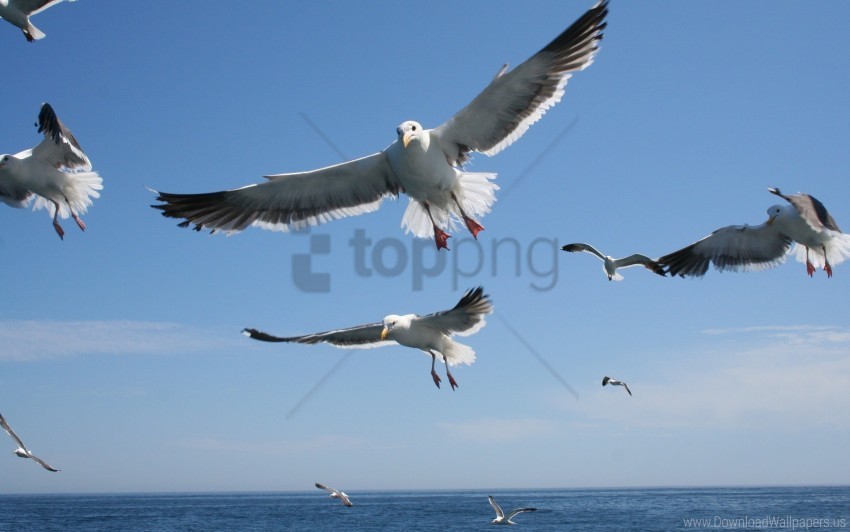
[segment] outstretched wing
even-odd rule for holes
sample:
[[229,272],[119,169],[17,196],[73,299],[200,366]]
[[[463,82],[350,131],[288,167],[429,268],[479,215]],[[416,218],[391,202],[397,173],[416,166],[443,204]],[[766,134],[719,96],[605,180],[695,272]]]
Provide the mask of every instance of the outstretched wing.
[[508,514],[507,519],[509,521],[515,516],[518,514],[526,512],[532,512],[537,511],[537,508],[529,507],[527,508],[521,508],[513,510]]
[[52,472],[56,472],[61,471],[51,466],[38,457],[30,453],[30,458],[31,458],[45,469]]
[[61,167],[88,172],[93,169],[90,161],[69,129],[62,123],[49,103],[43,103],[38,116],[38,132],[43,133],[45,138],[32,151],[32,157],[42,160],[55,167]]
[[627,392],[631,397],[632,394],[628,386],[624,381],[622,384]]
[[420,324],[426,325],[445,334],[455,333],[461,336],[468,336],[480,330],[485,324],[485,315],[492,312],[493,306],[488,295],[483,293],[483,287],[479,287],[467,291],[457,304],[451,310],[443,311],[416,318]]
[[513,70],[506,72],[507,66],[503,67],[489,85],[464,108],[446,122],[432,131],[455,164],[462,165],[468,158],[468,152],[473,151],[494,155],[514,142],[551,107],[561,100],[565,87],[573,72],[579,71],[592,64],[605,24],[604,19],[608,12],[607,0],[599,2],[550,43]]
[[711,263],[719,270],[748,271],[769,269],[783,262],[793,241],[780,232],[771,224],[766,223],[756,226],[729,226],[718,229],[708,236],[682,249],[659,258],[657,262],[671,275],[703,277]]
[[22,449],[27,450],[26,446],[13,430],[5,419],[1,414],[0,417],[0,424],[5,430],[15,441],[18,446]]
[[596,256],[602,260],[605,261],[605,256],[595,248],[591,245],[583,243],[572,243],[574,244],[563,245],[561,249],[568,252],[588,252]]
[[194,230],[209,229],[213,231],[237,232],[253,225],[272,230],[285,231],[294,230],[340,218],[375,211],[384,197],[398,194],[400,187],[384,153],[380,152],[369,156],[307,172],[270,175],[267,182],[225,191],[196,194],[178,194],[158,192],[157,200],[164,203],[153,207],[162,210],[162,216],[186,220],[178,225],[184,227],[194,225]]
[[634,254],[627,257],[617,260],[617,268],[625,268],[640,265],[653,272],[662,276],[665,276],[665,272],[662,266],[647,256],[640,254]]
[[504,517],[504,513],[502,509],[496,502],[492,496],[488,496],[488,499],[490,504],[493,508],[495,511],[498,518],[502,518]]
[[31,16],[36,14],[54,5],[63,1],[64,0],[12,0],[10,3],[14,5],[23,12]]
[[243,329],[242,334],[254,339],[269,342],[286,342],[308,344],[315,344],[325,342],[343,348],[372,348],[396,343],[391,340],[382,340],[380,336],[383,329],[383,323],[375,323],[348,328],[293,337],[279,337],[251,328]]

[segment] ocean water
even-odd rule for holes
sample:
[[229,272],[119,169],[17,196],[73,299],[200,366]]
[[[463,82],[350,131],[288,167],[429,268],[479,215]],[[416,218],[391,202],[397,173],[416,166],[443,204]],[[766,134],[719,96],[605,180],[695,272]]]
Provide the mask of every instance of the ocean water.
[[[438,491],[348,492],[355,506],[349,509],[317,490],[307,492],[83,495],[0,495],[0,530],[33,531],[154,531],[158,530],[213,531],[293,530],[316,531],[402,530],[491,530],[490,520],[495,516],[487,501],[487,491]],[[531,530],[617,531],[652,530],[850,530],[850,487],[762,487],[748,488],[575,489],[496,491],[491,493],[505,510],[526,506],[538,507],[538,511],[515,516],[516,525]]]

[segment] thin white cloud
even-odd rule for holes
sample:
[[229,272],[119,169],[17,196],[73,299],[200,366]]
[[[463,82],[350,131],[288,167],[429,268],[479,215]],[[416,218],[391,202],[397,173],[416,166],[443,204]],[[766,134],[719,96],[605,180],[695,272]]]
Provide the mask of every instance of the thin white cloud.
[[667,428],[716,429],[750,428],[786,430],[839,429],[850,428],[850,419],[846,414],[850,409],[850,337],[846,329],[839,327],[800,326],[796,327],[757,327],[726,330],[711,334],[750,334],[737,345],[723,344],[721,351],[715,348],[679,362],[672,355],[663,366],[654,368],[652,379],[628,380],[635,396],[627,397],[601,388],[580,405],[564,405],[572,411],[584,411],[591,419],[605,419],[634,427],[646,426]]
[[556,427],[555,423],[547,420],[528,418],[521,418],[517,419],[486,419],[457,423],[437,423],[439,427],[452,433],[454,437],[481,443],[510,442],[526,439],[539,437],[554,431]]
[[239,345],[240,336],[237,332],[214,331],[173,323],[124,320],[104,321],[55,321],[33,320],[1,320],[0,325],[0,361],[29,361],[50,358],[87,355],[170,354],[204,351],[218,351]]

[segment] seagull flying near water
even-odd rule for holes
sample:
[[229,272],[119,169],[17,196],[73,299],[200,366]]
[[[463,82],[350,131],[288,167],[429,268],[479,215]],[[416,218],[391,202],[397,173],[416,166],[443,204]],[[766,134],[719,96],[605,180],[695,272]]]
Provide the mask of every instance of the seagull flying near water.
[[102,179],[93,169],[90,161],[71,132],[59,119],[50,104],[43,103],[38,116],[38,133],[44,133],[44,138],[36,147],[11,155],[0,155],[0,201],[17,208],[25,207],[34,201],[33,210],[46,208],[52,217],[53,226],[60,238],[64,239],[64,231],[58,222],[59,217],[66,219],[70,214],[82,231],[86,227],[79,215],[85,213],[93,198],[98,198],[102,185]]
[[460,218],[475,237],[483,228],[475,218],[487,214],[495,200],[495,173],[467,173],[463,167],[474,151],[493,156],[515,141],[551,107],[561,100],[567,82],[573,73],[582,70],[591,64],[597,51],[608,10],[606,0],[599,2],[549,44],[510,72],[506,64],[483,91],[448,121],[432,129],[426,129],[417,121],[408,120],[396,127],[397,139],[384,150],[372,155],[312,171],[269,175],[265,182],[227,191],[197,194],[178,194],[155,191],[163,216],[185,220],[179,226],[233,233],[252,225],[266,229],[288,231],[376,210],[383,198],[404,192],[411,199],[402,219],[402,226],[417,237],[435,239],[437,249],[446,248],[450,230]]
[[46,35],[31,23],[30,17],[64,0],[0,0],[0,17],[21,29],[27,41],[32,42],[44,38]]
[[747,271],[768,269],[784,262],[792,248],[799,261],[806,264],[807,272],[811,277],[817,268],[822,266],[828,277],[832,277],[832,265],[836,265],[850,257],[850,235],[843,233],[822,203],[811,195],[806,194],[784,195],[776,188],[768,188],[770,192],[786,200],[789,204],[771,206],[767,211],[769,218],[765,223],[756,226],[740,225],[726,226],[715,231],[710,235],[680,250],[659,258],[658,261],[670,275],[702,277],[707,271],[711,262],[718,270]]
[[352,507],[353,505],[348,496],[343,492],[316,482],[315,485],[318,488],[329,492],[329,497],[340,500],[344,506],[348,507]]
[[625,382],[613,379],[607,376],[605,376],[602,381],[602,386],[610,385],[615,386],[623,386],[630,396],[633,395]]
[[537,511],[537,508],[530,507],[515,509],[507,514],[505,514],[500,506],[496,502],[492,496],[488,496],[489,503],[492,506],[496,513],[496,518],[491,521],[491,524],[508,525],[512,525],[517,524],[511,520],[511,519],[518,514],[526,512],[530,512]]
[[580,243],[572,243],[574,244],[563,245],[561,249],[568,252],[579,252],[583,251],[595,255],[603,261],[603,270],[606,274],[609,280],[620,281],[624,278],[616,271],[620,268],[625,268],[640,265],[661,276],[665,275],[663,268],[656,262],[648,257],[640,254],[634,254],[624,258],[618,259],[604,255],[592,246],[588,244]]
[[394,343],[419,349],[431,355],[432,359],[431,375],[435,384],[439,389],[441,380],[434,368],[439,353],[445,364],[447,376],[453,391],[458,385],[448,368],[461,363],[469,365],[475,361],[475,352],[468,346],[451,340],[450,335],[468,336],[480,330],[485,324],[485,315],[492,312],[492,304],[481,286],[467,291],[454,308],[448,310],[422,316],[414,314],[386,316],[382,322],[295,337],[278,337],[253,329],[244,329],[242,333],[254,339],[270,342],[294,342],[308,344],[326,342],[342,348],[371,348]]
[[13,430],[3,416],[0,414],[0,424],[12,438],[19,447],[13,452],[18,456],[24,458],[29,458],[35,461],[45,469],[52,472],[58,472],[59,470],[52,467],[28,450],[22,441]]

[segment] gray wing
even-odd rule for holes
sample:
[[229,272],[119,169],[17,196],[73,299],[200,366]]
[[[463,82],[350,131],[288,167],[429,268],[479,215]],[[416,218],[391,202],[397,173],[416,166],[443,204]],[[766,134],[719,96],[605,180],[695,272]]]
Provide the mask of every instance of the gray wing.
[[38,457],[30,453],[30,458],[31,458],[45,469],[52,472],[58,472],[59,470],[51,466]]
[[236,232],[253,225],[268,229],[285,231],[294,230],[340,218],[375,211],[384,197],[398,194],[400,187],[384,153],[380,152],[375,154],[343,163],[307,172],[270,175],[267,182],[226,191],[197,194],[178,194],[158,192],[157,200],[165,203],[152,206],[161,210],[164,217],[186,219],[178,225],[184,227],[194,224],[194,230],[209,229],[213,232],[218,231]]
[[810,227],[816,231],[821,231],[828,229],[833,231],[842,232],[835,221],[822,203],[811,195],[805,194],[785,195],[780,192],[778,188],[768,188],[770,192],[781,197],[793,205],[799,214],[807,223]]
[[631,397],[632,394],[628,386],[625,382],[622,382],[622,385]]
[[325,342],[343,348],[372,348],[396,343],[391,340],[381,340],[380,336],[383,329],[383,323],[374,323],[349,328],[292,337],[279,337],[251,328],[243,329],[242,333],[251,338],[262,341],[271,342],[280,342],[310,344],[315,344]]
[[34,15],[64,0],[12,0],[10,3],[26,14],[30,15]]
[[711,262],[718,270],[749,271],[769,269],[783,262],[792,243],[791,239],[776,230],[775,226],[766,223],[756,226],[729,226],[718,229],[710,235],[682,249],[659,258],[657,262],[672,276],[704,276]]
[[492,496],[488,496],[488,499],[491,506],[492,506],[496,513],[497,517],[502,518],[503,518],[505,514],[504,513],[502,509],[496,502]]
[[18,446],[22,449],[27,450],[26,446],[13,430],[5,419],[1,414],[0,417],[0,424],[5,430],[15,441]]
[[506,65],[486,88],[465,107],[445,123],[432,130],[448,153],[453,164],[461,165],[468,160],[468,152],[473,151],[494,155],[514,142],[551,107],[560,101],[567,83],[573,72],[579,71],[592,64],[605,24],[604,19],[608,11],[607,0],[599,2],[545,47],[510,72],[505,72]]
[[610,377],[606,376],[605,376],[602,381],[602,386],[606,386],[609,382],[611,379]]
[[627,257],[615,260],[617,268],[625,268],[638,265],[642,266],[651,271],[662,276],[665,276],[665,272],[662,266],[652,259],[642,254],[634,254]]
[[572,252],[587,252],[591,253],[595,255],[599,258],[604,261],[606,256],[604,255],[591,245],[583,243],[574,243],[566,245],[561,248],[563,251]]
[[537,508],[532,507],[529,507],[525,508],[521,508],[513,510],[508,514],[507,519],[508,521],[518,514],[526,512],[532,512],[537,511]]
[[483,293],[483,287],[479,287],[467,291],[457,304],[452,309],[418,317],[417,322],[437,330],[445,334],[455,333],[461,336],[468,336],[480,330],[485,324],[485,315],[492,312],[493,307],[488,295]]
[[32,150],[32,156],[42,160],[55,167],[63,167],[74,170],[91,171],[92,166],[90,161],[69,129],[61,122],[50,104],[44,102],[38,116],[38,132],[44,134],[44,140]]

